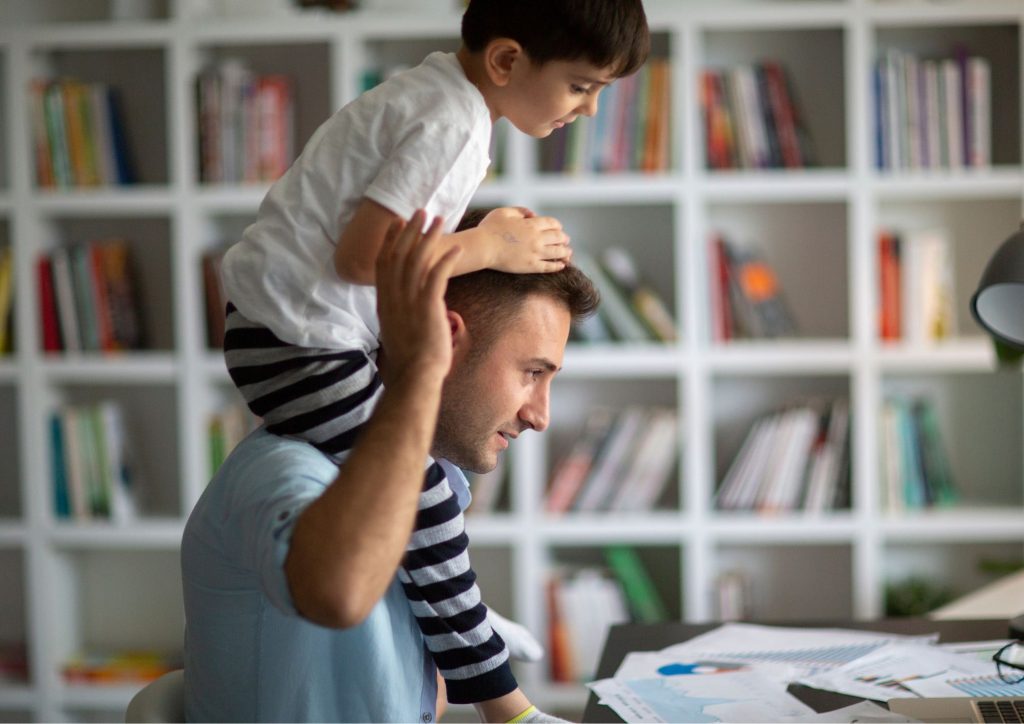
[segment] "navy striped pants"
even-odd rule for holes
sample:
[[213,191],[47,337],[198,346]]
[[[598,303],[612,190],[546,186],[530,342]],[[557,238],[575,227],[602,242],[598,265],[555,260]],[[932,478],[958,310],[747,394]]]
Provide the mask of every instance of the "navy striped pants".
[[[448,698],[451,703],[474,703],[502,696],[516,688],[504,642],[490,627],[469,560],[463,514],[440,465],[429,459],[418,504],[415,526],[398,574],[429,651],[446,682]],[[361,350],[314,349],[298,347],[280,340],[269,329],[248,320],[229,302],[224,347],[228,372],[252,411],[272,434],[305,440],[340,465],[371,415],[383,390],[375,361]]]

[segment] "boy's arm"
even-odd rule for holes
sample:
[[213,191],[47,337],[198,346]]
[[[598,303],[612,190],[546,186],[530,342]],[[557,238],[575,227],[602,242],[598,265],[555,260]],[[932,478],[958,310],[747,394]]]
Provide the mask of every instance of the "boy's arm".
[[[567,238],[558,222],[551,217],[539,217],[522,208],[502,208],[491,211],[479,226],[451,234],[442,234],[436,245],[438,255],[456,246],[462,248],[452,271],[452,277],[487,268],[511,272],[553,272],[563,268],[571,256]],[[400,220],[396,214],[373,200],[363,198],[351,220],[343,231],[334,253],[335,270],[340,278],[351,283],[370,285],[375,284],[376,259],[388,228]]]

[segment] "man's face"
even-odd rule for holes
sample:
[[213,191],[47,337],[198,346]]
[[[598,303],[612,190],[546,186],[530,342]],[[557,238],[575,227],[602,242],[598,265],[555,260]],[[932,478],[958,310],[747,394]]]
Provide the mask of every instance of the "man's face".
[[499,453],[508,447],[509,441],[527,429],[542,431],[548,426],[550,383],[561,366],[570,326],[570,314],[563,303],[546,296],[534,295],[525,300],[516,318],[512,320],[488,349],[479,354],[460,355],[445,381],[433,451],[434,457],[444,457],[461,468],[480,473],[492,470],[497,464]]
[[612,68],[597,68],[588,62],[580,60],[569,61],[555,60],[539,65],[525,59],[514,67],[509,87],[511,97],[504,110],[504,114],[517,129],[535,138],[545,138],[557,129],[574,121],[581,115],[592,116],[596,113],[600,91],[615,79]]

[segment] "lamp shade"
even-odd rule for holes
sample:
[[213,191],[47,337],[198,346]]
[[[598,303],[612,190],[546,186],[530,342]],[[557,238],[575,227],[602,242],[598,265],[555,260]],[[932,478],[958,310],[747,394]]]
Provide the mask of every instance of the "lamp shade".
[[971,312],[978,323],[998,342],[1017,350],[1024,350],[1024,223],[1020,229],[1003,242],[989,261],[982,275],[978,287],[971,300]]

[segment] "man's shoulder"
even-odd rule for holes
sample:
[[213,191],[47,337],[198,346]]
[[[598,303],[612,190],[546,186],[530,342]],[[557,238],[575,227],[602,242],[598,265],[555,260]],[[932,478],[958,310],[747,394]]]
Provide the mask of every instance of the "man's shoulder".
[[279,482],[288,478],[304,478],[328,484],[337,474],[337,466],[321,452],[307,442],[273,435],[261,427],[255,430],[242,440],[229,455],[216,475],[213,482],[220,480],[241,480],[250,482],[269,479]]

